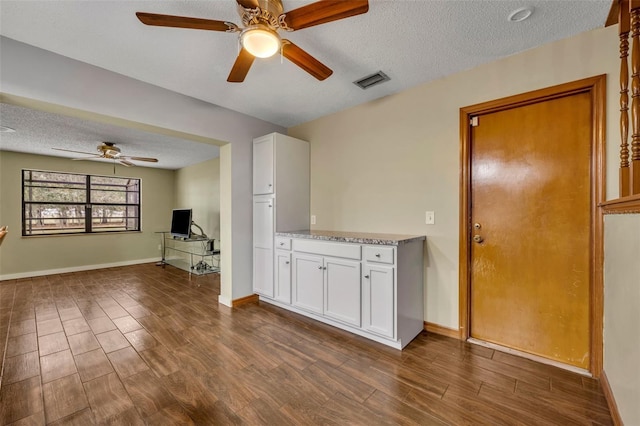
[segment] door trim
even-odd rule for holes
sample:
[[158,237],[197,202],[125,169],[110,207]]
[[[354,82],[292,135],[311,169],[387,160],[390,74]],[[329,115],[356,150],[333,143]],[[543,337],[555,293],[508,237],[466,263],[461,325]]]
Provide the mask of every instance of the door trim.
[[592,115],[591,156],[591,220],[590,253],[590,371],[594,377],[600,377],[603,367],[603,214],[600,206],[605,200],[605,123],[606,74],[597,76],[478,104],[460,108],[460,179],[459,264],[459,339],[466,341],[470,336],[470,257],[471,243],[470,235],[471,211],[470,201],[471,181],[471,142],[470,121],[473,116],[495,112],[580,93],[587,93],[591,95]]

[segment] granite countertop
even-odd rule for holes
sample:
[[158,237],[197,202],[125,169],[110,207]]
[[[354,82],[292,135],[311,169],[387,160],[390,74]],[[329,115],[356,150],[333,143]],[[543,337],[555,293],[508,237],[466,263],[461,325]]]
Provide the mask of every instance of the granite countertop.
[[352,232],[315,230],[298,230],[300,231],[277,232],[274,234],[281,237],[302,238],[329,241],[357,243],[364,244],[397,245],[415,241],[426,240],[425,236],[410,235],[388,234]]

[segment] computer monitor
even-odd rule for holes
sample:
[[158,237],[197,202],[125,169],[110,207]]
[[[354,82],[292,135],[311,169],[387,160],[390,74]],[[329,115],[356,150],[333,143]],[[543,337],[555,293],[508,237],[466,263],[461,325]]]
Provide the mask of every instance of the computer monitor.
[[170,232],[173,238],[182,238],[189,239],[191,234],[192,214],[192,209],[173,209],[172,214],[171,230]]

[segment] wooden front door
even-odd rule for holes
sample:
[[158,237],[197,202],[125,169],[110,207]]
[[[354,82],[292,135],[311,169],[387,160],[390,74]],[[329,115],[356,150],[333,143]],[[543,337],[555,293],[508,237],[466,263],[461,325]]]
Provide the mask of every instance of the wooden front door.
[[591,345],[590,307],[592,278],[593,194],[593,109],[591,92],[583,91],[523,103],[479,114],[469,129],[469,156],[468,221],[469,337],[525,352],[584,369],[590,369]]

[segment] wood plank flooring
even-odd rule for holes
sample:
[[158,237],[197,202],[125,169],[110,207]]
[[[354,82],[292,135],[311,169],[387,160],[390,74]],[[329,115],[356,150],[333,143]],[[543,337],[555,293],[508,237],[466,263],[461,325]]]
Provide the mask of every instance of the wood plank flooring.
[[527,424],[536,425],[613,424],[598,381],[559,369],[448,338],[423,332],[402,352],[263,303],[248,304],[232,310],[218,304],[219,276],[215,274],[189,279],[187,272],[148,264],[135,266],[0,282],[0,357],[3,361],[0,389],[0,424],[36,425],[41,424],[79,425],[96,424],[144,425],[187,424],[312,425],[316,424],[393,425]]

